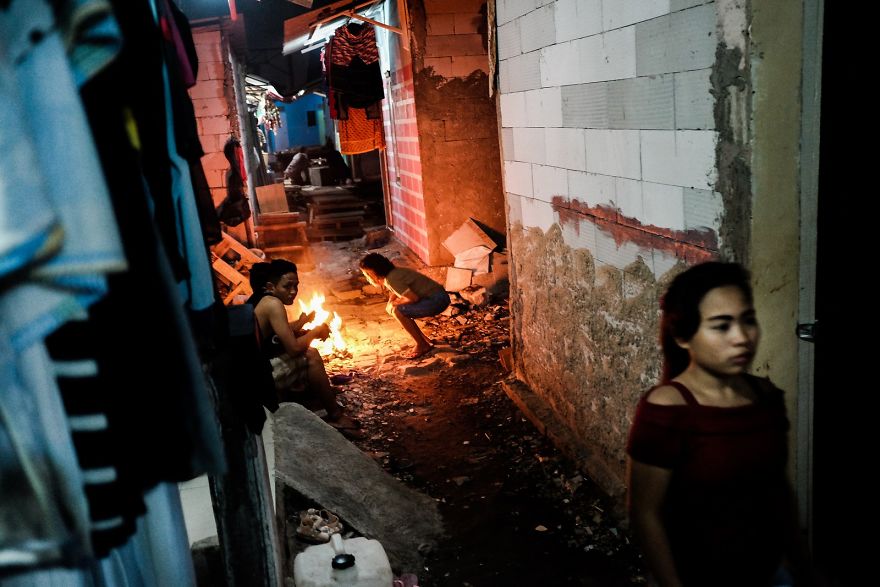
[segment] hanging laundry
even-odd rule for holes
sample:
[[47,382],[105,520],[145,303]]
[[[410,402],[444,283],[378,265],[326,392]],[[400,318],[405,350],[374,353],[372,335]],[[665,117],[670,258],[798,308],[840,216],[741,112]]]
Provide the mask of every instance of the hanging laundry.
[[340,153],[345,154],[359,154],[377,149],[384,150],[385,146],[382,119],[369,119],[365,110],[358,108],[349,108],[349,119],[338,121],[337,126],[340,142]]
[[338,114],[343,114],[338,106],[346,107],[364,108],[383,99],[384,93],[375,29],[372,25],[355,23],[350,23],[338,28],[325,50],[326,68],[329,89],[341,103],[335,108]]

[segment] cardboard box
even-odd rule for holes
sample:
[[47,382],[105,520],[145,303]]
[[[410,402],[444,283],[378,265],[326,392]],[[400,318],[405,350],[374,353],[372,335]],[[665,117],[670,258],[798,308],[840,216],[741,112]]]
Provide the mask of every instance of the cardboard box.
[[482,230],[473,219],[469,218],[441,244],[455,257],[454,268],[473,270],[474,275],[483,274],[489,272],[489,255],[497,246],[493,239]]
[[483,246],[488,248],[490,252],[497,247],[496,243],[478,226],[472,218],[469,218],[441,244],[455,257],[460,253],[478,246]]

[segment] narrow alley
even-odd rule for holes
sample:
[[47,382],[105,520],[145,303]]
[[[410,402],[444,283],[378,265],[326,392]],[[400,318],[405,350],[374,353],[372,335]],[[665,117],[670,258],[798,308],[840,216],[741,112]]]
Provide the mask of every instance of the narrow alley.
[[[851,541],[867,501],[858,482],[868,413],[843,393],[867,388],[849,342],[865,319],[849,260],[870,248],[855,244],[853,185],[851,106],[854,34],[840,4],[817,0],[11,0],[0,2],[0,435],[0,587],[323,587],[345,580],[366,587],[339,540],[373,551],[381,587],[502,587],[675,585],[725,587],[867,584],[867,541]],[[312,583],[301,575],[310,551],[325,578]]]
[[[446,534],[437,549],[427,555],[425,566],[418,574],[421,586],[465,585],[480,586],[541,584],[622,586],[645,583],[641,559],[604,494],[532,425],[503,391],[501,383],[508,376],[499,360],[499,351],[509,346],[509,315],[506,296],[476,307],[462,301],[454,306],[455,316],[441,316],[421,322],[437,348],[422,360],[403,360],[399,351],[409,343],[402,329],[384,312],[385,296],[343,294],[367,285],[357,268],[358,258],[367,252],[360,241],[312,244],[315,270],[302,272],[300,299],[308,300],[314,291],[327,295],[326,309],[339,313],[350,352],[327,357],[328,372],[342,382],[341,403],[362,422],[367,438],[353,442],[399,480],[439,501]],[[431,272],[393,242],[377,252],[422,271]],[[339,301],[333,290],[350,299]]]

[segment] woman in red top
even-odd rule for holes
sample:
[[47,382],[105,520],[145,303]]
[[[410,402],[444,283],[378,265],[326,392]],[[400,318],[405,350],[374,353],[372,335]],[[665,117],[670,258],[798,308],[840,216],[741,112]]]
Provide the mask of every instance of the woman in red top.
[[638,405],[628,441],[630,518],[657,584],[664,586],[753,586],[792,585],[791,573],[800,565],[785,565],[803,557],[790,555],[800,551],[790,487],[786,474],[788,424],[782,392],[766,380],[746,374],[757,349],[759,333],[747,271],[735,264],[712,262],[692,267],[674,278],[662,301],[661,342],[664,358],[663,383],[647,392]]

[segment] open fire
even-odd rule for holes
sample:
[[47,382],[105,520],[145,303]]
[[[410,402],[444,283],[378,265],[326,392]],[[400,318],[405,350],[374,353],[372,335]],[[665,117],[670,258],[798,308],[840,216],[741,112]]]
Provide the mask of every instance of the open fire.
[[348,346],[342,336],[341,330],[342,320],[340,316],[334,311],[333,316],[330,320],[330,312],[323,308],[323,304],[325,300],[325,296],[315,291],[308,303],[298,300],[302,312],[306,314],[313,312],[315,313],[314,319],[303,327],[307,330],[311,329],[321,324],[327,323],[329,318],[330,335],[325,341],[315,340],[310,345],[317,349],[322,356],[328,356],[337,353],[341,353],[347,350]]

